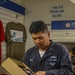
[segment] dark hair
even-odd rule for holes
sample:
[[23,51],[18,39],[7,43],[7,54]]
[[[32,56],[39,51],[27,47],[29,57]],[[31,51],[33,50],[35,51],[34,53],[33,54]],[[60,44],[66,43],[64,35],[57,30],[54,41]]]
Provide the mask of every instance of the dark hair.
[[44,34],[44,32],[48,32],[48,29],[46,24],[42,21],[35,21],[37,22],[32,22],[31,27],[30,25],[29,31],[31,34],[34,33],[41,32],[41,30]]

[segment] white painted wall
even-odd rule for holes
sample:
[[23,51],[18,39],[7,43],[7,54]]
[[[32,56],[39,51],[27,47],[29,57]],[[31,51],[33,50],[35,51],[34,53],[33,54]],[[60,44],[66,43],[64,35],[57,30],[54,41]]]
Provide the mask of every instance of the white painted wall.
[[[31,36],[29,32],[29,28],[32,21],[43,20],[46,24],[50,24],[52,20],[74,20],[75,18],[75,4],[74,4],[68,0],[22,0],[22,5],[25,6],[26,10],[25,20],[25,24],[27,32],[27,39],[26,46],[26,50],[33,46],[34,44],[32,40]],[[64,14],[63,12],[62,17],[54,18],[53,18],[51,13],[50,12],[51,6],[57,6],[58,5],[63,5],[64,7]]]
[[[70,0],[12,0],[10,1],[16,2],[16,3],[21,5],[25,7],[26,9],[25,21],[25,25],[27,33],[27,39],[26,46],[26,50],[33,46],[34,44],[32,40],[31,36],[29,32],[29,28],[32,21],[42,20],[47,24],[51,24],[51,21],[56,20],[74,20],[75,18],[75,3],[74,5],[71,1],[70,3]],[[64,14],[63,12],[62,17],[53,18],[51,13],[50,12],[51,6],[57,6],[60,5],[58,6],[63,5],[64,7]]]
[[16,3],[17,4],[21,5],[21,1],[23,0],[9,0]]

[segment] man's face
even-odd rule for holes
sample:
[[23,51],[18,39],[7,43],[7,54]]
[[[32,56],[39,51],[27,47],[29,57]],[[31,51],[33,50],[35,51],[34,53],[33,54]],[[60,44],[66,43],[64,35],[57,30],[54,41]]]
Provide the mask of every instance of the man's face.
[[34,42],[36,45],[37,46],[41,49],[43,49],[49,45],[49,35],[50,37],[49,32],[44,33],[40,32],[37,33],[32,33],[32,38]]

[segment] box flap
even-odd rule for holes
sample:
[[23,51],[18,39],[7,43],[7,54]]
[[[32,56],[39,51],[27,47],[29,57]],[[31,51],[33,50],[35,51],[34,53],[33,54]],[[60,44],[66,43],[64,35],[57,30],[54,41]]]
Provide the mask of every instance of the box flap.
[[[24,68],[24,65],[22,64],[23,63],[14,59],[8,58],[2,63],[2,67],[6,69],[11,75],[27,75],[23,69],[21,68]],[[20,65],[20,66],[19,67],[19,65]],[[21,66],[23,67],[20,67]]]

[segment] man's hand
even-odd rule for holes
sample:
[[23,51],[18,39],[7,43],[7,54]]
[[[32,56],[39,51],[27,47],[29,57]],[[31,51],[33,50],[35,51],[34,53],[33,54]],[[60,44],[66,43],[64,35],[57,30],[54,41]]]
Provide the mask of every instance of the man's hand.
[[33,74],[35,75],[46,75],[46,72],[44,71],[39,71],[35,73]]

